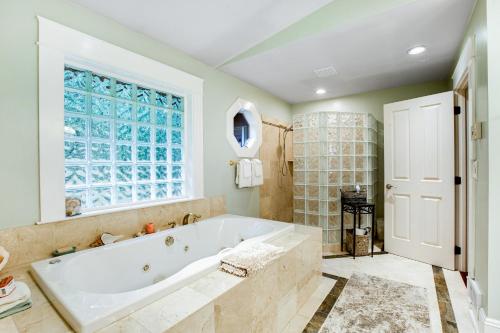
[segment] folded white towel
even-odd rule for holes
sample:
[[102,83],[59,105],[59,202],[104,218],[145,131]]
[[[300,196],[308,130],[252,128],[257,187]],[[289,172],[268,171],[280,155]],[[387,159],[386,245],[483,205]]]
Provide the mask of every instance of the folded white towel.
[[243,188],[252,186],[252,164],[250,160],[246,159],[241,159],[236,166],[236,177],[235,181],[239,188]]
[[258,159],[252,159],[251,164],[252,162],[252,186],[258,186],[262,185],[264,181],[263,168],[262,161]]
[[16,287],[10,295],[0,298],[0,314],[16,306],[29,300],[31,296],[31,292],[29,288],[26,284],[22,282],[16,281]]
[[241,277],[246,277],[262,269],[266,264],[274,259],[284,252],[284,248],[264,243],[257,243],[249,245],[242,245],[239,247],[232,253],[228,255],[221,260],[220,270],[233,275]]

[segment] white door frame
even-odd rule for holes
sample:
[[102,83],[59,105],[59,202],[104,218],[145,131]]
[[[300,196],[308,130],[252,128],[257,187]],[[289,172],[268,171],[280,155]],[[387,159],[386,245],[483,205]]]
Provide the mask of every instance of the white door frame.
[[475,186],[471,171],[473,167],[473,163],[476,159],[476,152],[474,143],[471,136],[471,132],[470,128],[475,121],[476,92],[475,61],[475,38],[469,38],[466,42],[465,46],[452,76],[453,84],[453,90],[458,91],[464,86],[468,86],[468,101],[466,119],[467,128],[466,157],[466,161],[459,161],[460,164],[466,163],[466,196],[461,196],[463,199],[461,204],[467,207],[467,218],[458,219],[458,229],[467,231],[467,242],[463,245],[461,254],[458,258],[458,264],[457,269],[462,271],[467,270],[469,278],[475,278],[475,193]]
[[455,256],[455,268],[460,271],[467,271],[467,211],[468,207],[467,202],[467,190],[468,186],[467,182],[469,170],[467,160],[467,117],[469,112],[467,104],[468,100],[464,91],[467,86],[467,78],[461,86],[459,90],[455,89],[455,99],[454,97],[455,107],[460,107],[460,114],[455,116],[455,176],[460,177],[462,181],[460,185],[455,186],[455,245],[461,249],[461,252]]

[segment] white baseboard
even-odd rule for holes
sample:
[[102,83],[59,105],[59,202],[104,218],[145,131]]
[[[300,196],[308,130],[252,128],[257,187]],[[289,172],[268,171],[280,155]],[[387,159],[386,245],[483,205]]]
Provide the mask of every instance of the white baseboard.
[[480,311],[479,316],[479,320],[480,332],[483,333],[500,333],[500,320],[495,319],[487,317],[485,312],[483,308],[481,308]]

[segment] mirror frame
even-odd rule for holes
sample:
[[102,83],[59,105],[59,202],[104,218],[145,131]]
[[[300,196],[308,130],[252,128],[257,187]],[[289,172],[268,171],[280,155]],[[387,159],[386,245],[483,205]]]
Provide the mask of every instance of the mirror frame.
[[[262,122],[261,117],[253,103],[239,97],[228,109],[226,115],[226,135],[229,143],[238,157],[243,157],[250,158],[255,157],[262,143]],[[249,136],[246,147],[241,147],[234,135],[234,117],[238,112],[242,112],[249,125]]]

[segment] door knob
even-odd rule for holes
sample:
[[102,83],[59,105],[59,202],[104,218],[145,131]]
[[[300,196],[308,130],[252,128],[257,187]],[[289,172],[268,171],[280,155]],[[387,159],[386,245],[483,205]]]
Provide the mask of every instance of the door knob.
[[393,188],[394,188],[394,186],[390,184],[386,184],[386,189],[389,190]]

